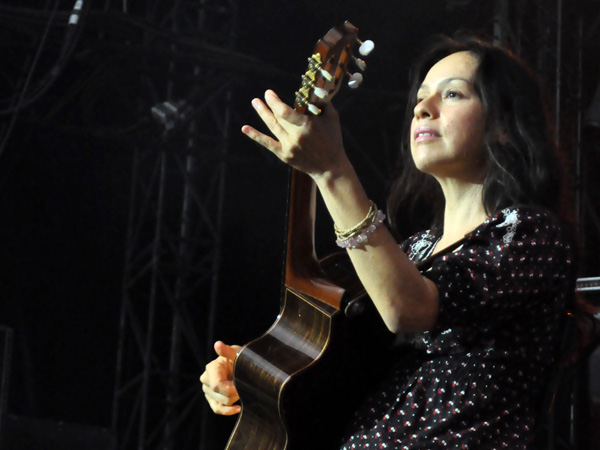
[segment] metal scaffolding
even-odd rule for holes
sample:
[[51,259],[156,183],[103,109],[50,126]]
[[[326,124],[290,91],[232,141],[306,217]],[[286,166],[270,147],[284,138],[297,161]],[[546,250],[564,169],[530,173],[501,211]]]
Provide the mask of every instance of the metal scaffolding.
[[[160,101],[148,111],[141,107],[140,116],[153,115],[156,131],[134,148],[130,212],[123,283],[116,381],[113,410],[113,428],[120,449],[150,449],[201,448],[202,394],[197,372],[207,361],[207,349],[212,341],[221,254],[221,222],[224,198],[232,91],[232,74],[215,68],[212,64],[178,57],[178,43],[172,43],[167,50],[174,56],[165,60],[166,86],[147,75],[143,81]],[[233,48],[237,7],[234,0],[175,1],[164,11],[164,2],[144,2],[143,21],[179,36],[201,36],[202,43],[226,50]],[[138,14],[142,11],[126,11],[127,14]]]
[[[200,385],[197,380],[199,370],[210,357],[210,345],[213,341],[221,243],[221,225],[233,78],[234,74],[224,66],[186,62],[182,57],[168,59],[166,85],[160,87],[150,76],[145,79],[159,101],[151,108],[158,137],[146,139],[135,148],[128,240],[123,289],[117,376],[114,403],[113,428],[119,440],[119,448],[206,448],[207,419]],[[581,118],[583,107],[580,92],[583,74],[583,10],[558,0],[552,2],[499,0],[494,7],[493,33],[497,42],[506,43],[534,64],[554,98],[556,140],[562,145],[574,148],[578,198],[586,198],[586,185],[581,180],[581,119],[575,125],[575,132],[565,129],[563,118],[567,115]],[[233,48],[236,8],[232,1],[225,3],[212,0],[194,2],[178,1],[162,12],[158,0],[143,11],[127,11],[128,14],[143,14],[146,21],[179,36],[198,34],[205,37],[205,42],[223,50]],[[588,221],[593,209],[585,211],[578,205],[578,222]],[[176,56],[179,43],[173,43],[169,50]],[[578,52],[563,52],[566,46]]]
[[597,190],[589,174],[597,170],[598,133],[593,130],[599,128],[589,113],[593,108],[593,94],[598,82],[593,78],[597,63],[597,56],[600,49],[600,5],[596,2],[588,0],[567,1],[563,0],[544,1],[540,0],[513,1],[501,0],[496,3],[497,18],[495,38],[501,42],[506,43],[533,64],[553,102],[550,106],[554,122],[555,142],[564,150],[573,183],[572,213],[578,228],[581,247],[584,251],[581,266],[585,275],[596,275],[600,267],[595,255],[586,254],[600,242],[600,205],[593,194]]

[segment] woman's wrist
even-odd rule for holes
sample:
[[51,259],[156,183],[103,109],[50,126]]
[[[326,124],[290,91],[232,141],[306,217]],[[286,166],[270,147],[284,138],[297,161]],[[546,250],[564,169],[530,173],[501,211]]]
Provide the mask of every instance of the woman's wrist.
[[308,174],[316,184],[320,191],[335,191],[338,186],[358,181],[354,168],[349,160],[344,157],[332,164],[329,169],[316,173]]
[[333,220],[341,229],[349,228],[354,226],[366,217],[369,211],[371,203],[352,165],[348,162],[347,164],[338,166],[336,170],[325,172],[313,178],[322,197]]

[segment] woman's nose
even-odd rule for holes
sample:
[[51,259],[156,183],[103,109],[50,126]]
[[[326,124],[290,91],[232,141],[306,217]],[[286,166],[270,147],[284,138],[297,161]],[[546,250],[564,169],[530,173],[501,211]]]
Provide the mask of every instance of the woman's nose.
[[414,116],[417,118],[431,118],[435,113],[435,106],[433,103],[433,98],[430,96],[424,98],[418,102],[414,109]]

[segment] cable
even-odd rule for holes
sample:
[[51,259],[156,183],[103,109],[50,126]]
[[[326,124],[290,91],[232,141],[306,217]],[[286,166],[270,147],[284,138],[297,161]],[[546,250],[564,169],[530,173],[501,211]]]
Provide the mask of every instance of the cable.
[[33,74],[39,60],[51,27],[57,12],[60,0],[56,0],[55,5],[48,22],[32,64],[24,85],[14,110],[14,112],[1,144],[0,147],[0,158],[1,158],[7,143],[18,117],[19,106],[23,101]]
[[[16,113],[34,103],[47,92],[57,79],[62,71],[76,46],[81,30],[79,23],[83,12],[88,12],[83,10],[84,0],[77,0],[69,17],[63,44],[56,62],[45,77],[36,88],[29,90],[29,85],[33,73],[36,67],[47,37],[55,19],[60,1],[57,0],[55,6],[47,23],[42,39],[26,81],[18,101],[17,105],[2,109],[0,109],[0,115],[6,115]],[[24,95],[28,93],[27,99]],[[0,146],[0,155],[2,150]]]

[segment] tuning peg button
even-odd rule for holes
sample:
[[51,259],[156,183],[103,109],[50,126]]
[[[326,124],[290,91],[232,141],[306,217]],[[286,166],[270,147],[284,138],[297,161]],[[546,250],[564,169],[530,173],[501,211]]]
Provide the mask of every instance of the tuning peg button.
[[366,69],[366,65],[365,61],[359,58],[354,57],[354,59],[353,59],[355,64],[361,71],[365,71]]
[[312,104],[309,103],[307,106],[308,109],[310,113],[311,113],[314,115],[320,115],[322,112],[322,110],[318,107],[316,105]]
[[320,71],[323,78],[329,82],[332,82],[334,79],[333,75],[326,70],[325,69],[321,69]]
[[316,87],[315,86],[314,91],[315,96],[319,98],[319,99],[323,99],[328,95],[328,91],[325,89],[320,87]]
[[359,87],[363,80],[363,75],[360,73],[355,73],[350,76],[350,78],[348,84],[349,87],[353,89]]
[[360,42],[359,53],[364,56],[368,56],[374,48],[374,42],[371,40],[367,40],[363,42],[358,41]]

